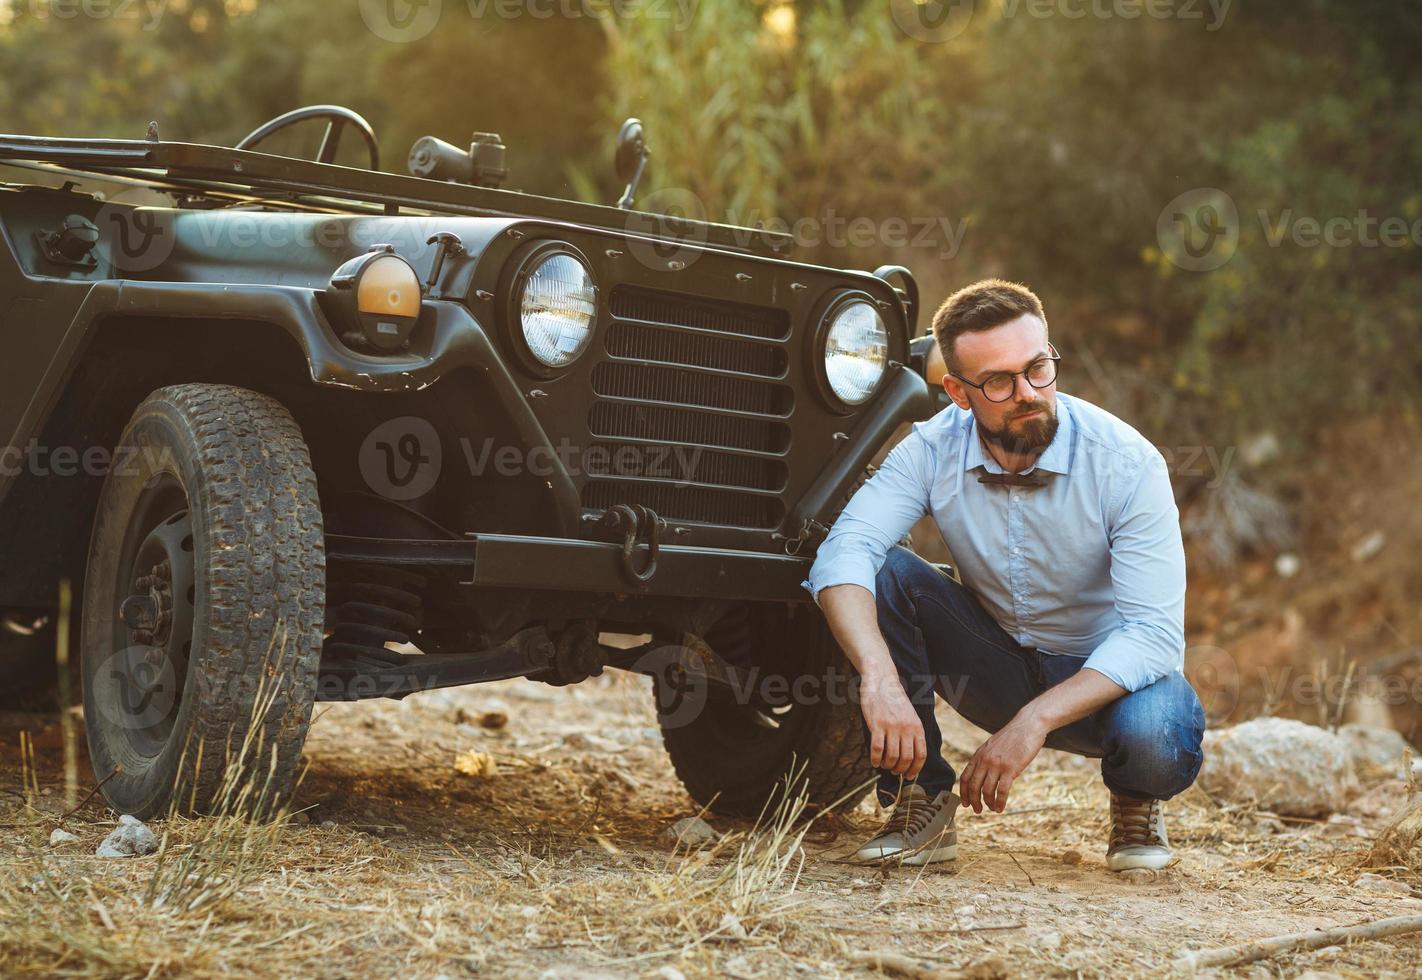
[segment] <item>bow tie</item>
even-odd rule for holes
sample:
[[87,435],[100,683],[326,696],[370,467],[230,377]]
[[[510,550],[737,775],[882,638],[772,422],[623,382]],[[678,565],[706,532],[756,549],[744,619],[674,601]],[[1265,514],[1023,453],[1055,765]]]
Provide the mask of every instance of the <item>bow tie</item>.
[[1038,474],[994,473],[984,472],[978,478],[979,483],[991,485],[1006,486],[1041,487],[1047,484]]

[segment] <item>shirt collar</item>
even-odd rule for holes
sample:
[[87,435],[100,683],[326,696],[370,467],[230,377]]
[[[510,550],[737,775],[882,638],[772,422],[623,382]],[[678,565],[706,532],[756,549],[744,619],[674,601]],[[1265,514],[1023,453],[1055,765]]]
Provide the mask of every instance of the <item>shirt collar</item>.
[[[1036,464],[1024,472],[1031,473],[1038,469],[1065,475],[1069,472],[1072,445],[1073,424],[1066,398],[1059,393],[1056,401],[1058,428],[1053,440],[1037,460]],[[969,413],[967,448],[964,460],[964,470],[969,471],[981,465],[988,473],[1004,473],[1003,469],[987,451],[983,445],[976,418]]]

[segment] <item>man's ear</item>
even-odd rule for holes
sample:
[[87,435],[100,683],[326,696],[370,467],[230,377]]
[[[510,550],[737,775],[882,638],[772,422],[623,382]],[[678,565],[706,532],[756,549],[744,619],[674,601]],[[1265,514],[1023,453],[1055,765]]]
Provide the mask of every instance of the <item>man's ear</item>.
[[941,384],[945,391],[953,401],[966,410],[970,408],[966,396],[966,387],[952,377],[942,353],[940,344],[935,343],[931,349],[925,364],[925,376],[930,384]]
[[967,393],[967,387],[951,374],[945,374],[942,380],[943,388],[953,402],[959,407],[971,412],[971,406]]

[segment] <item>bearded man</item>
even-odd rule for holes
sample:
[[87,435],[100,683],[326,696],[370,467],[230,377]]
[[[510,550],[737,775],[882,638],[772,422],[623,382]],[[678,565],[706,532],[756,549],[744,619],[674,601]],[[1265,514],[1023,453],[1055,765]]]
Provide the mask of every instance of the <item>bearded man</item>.
[[[861,680],[860,697],[881,802],[892,810],[883,830],[858,851],[858,859],[918,865],[957,858],[957,807],[1004,812],[1013,783],[1045,746],[1101,759],[1101,775],[1111,795],[1111,827],[1105,860],[1111,871],[1165,867],[1172,859],[1161,803],[1191,786],[1202,762],[1203,710],[1183,671],[1186,574],[1178,515],[1164,458],[1138,431],[1097,406],[1057,390],[1058,361],[1040,299],[1023,285],[994,279],[975,283],[951,295],[934,314],[933,330],[947,369],[941,383],[954,404],[912,430],[850,502],[821,546],[806,583]],[[940,695],[962,716],[991,733],[958,776],[943,756],[934,698]],[[956,562],[960,581],[895,543],[923,516],[931,514]]]

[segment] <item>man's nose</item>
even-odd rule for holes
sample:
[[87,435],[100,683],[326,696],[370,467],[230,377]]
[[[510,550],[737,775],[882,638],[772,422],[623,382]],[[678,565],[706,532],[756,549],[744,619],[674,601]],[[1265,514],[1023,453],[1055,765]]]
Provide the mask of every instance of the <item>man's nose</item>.
[[1030,383],[1024,373],[1014,376],[1014,400],[1018,402],[1033,402],[1038,400],[1037,390]]

